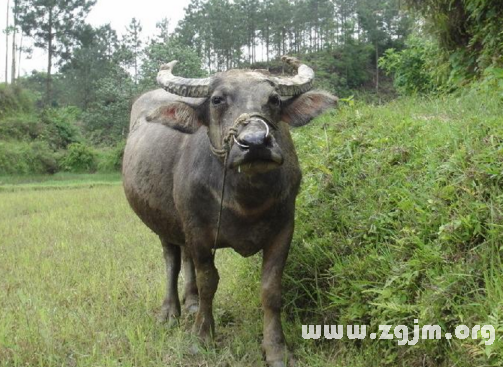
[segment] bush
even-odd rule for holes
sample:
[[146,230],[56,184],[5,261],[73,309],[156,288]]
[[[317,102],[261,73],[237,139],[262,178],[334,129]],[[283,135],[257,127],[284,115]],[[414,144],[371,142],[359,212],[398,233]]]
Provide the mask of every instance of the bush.
[[40,138],[49,142],[54,149],[65,149],[71,144],[81,142],[82,138],[79,130],[75,123],[80,116],[81,112],[77,107],[71,106],[70,107],[54,108],[49,108],[42,111],[41,116],[42,122],[46,125],[46,129],[44,133]]
[[0,120],[0,140],[16,140],[29,142],[37,139],[45,133],[47,126],[38,119],[36,115],[23,113],[9,116]]
[[102,151],[100,153],[98,156],[98,171],[103,172],[113,172],[120,171],[122,167],[122,162],[125,145],[125,141],[121,141],[114,147],[110,149]]
[[17,174],[40,173],[47,173],[51,174],[55,173],[59,170],[58,159],[58,153],[51,150],[47,143],[42,141],[26,143],[17,141],[15,142],[0,142],[0,174]]
[[17,85],[11,86],[4,84],[0,84],[0,119],[4,117],[12,114],[21,112],[24,113],[30,113],[33,109],[33,96],[28,92]]
[[433,42],[414,36],[410,36],[406,44],[407,48],[401,51],[398,51],[392,48],[385,51],[384,56],[379,59],[379,66],[388,74],[392,74],[394,78],[394,85],[398,92],[405,95],[420,94],[430,93],[436,90],[440,87],[440,83],[435,83],[434,68],[430,68],[429,61],[433,59],[433,54],[438,52]]
[[66,171],[75,172],[95,172],[97,169],[97,153],[91,148],[81,143],[73,143],[68,146],[68,150],[66,154],[62,160],[62,166]]

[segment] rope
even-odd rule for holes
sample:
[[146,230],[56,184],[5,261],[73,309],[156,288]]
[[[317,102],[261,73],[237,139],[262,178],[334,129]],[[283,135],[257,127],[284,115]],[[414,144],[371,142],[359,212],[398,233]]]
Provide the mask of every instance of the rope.
[[223,208],[227,170],[227,160],[233,143],[238,130],[238,126],[253,117],[258,117],[275,129],[277,129],[277,125],[266,117],[258,113],[251,113],[253,114],[244,113],[237,118],[234,123],[228,131],[227,135],[224,139],[223,144],[221,148],[216,148],[210,140],[210,148],[213,154],[220,158],[223,158],[223,162],[224,168],[219,209],[217,223],[217,228],[212,252],[212,256],[215,257],[219,237],[221,224],[221,219]]
[[225,155],[224,160],[224,169],[222,186],[221,191],[221,197],[219,210],[217,222],[217,229],[215,237],[214,245],[212,251],[212,256],[215,257],[217,246],[219,236],[221,221],[221,217],[223,209],[223,205],[225,190],[225,184],[227,172],[227,165],[228,151]]

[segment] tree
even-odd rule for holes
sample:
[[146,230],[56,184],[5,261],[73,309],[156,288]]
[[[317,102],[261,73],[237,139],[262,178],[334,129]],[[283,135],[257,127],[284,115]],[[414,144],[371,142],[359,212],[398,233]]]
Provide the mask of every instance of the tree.
[[500,0],[407,0],[407,2],[424,16],[427,30],[436,37],[440,47],[444,64],[448,66],[446,72],[449,82],[454,87],[461,85],[474,76],[481,75],[487,67],[503,68],[503,33],[501,29],[501,21],[503,17],[503,8]]
[[183,61],[178,64],[176,68],[176,75],[194,78],[201,77],[205,77],[206,73],[201,68],[202,64],[201,59],[195,51],[184,45],[178,40],[172,38],[167,43],[153,41],[145,48],[145,55],[141,69],[141,86],[143,90],[157,88],[156,76],[159,71],[160,66],[165,63],[175,60]]
[[24,33],[33,38],[35,47],[41,48],[47,52],[46,104],[52,103],[52,73],[53,63],[55,58],[68,58],[72,44],[75,38],[75,30],[79,28],[96,0],[20,0],[19,22]]
[[78,45],[74,48],[71,58],[61,66],[60,71],[63,77],[62,82],[64,85],[65,94],[63,103],[75,105],[85,110],[96,99],[96,85],[97,81],[111,74],[118,66],[115,59],[115,55],[118,48],[118,41],[116,32],[108,25],[95,28],[89,25],[85,25],[77,33]]
[[6,49],[5,68],[5,83],[8,84],[8,51],[9,31],[9,6],[10,2],[11,1],[7,0],[6,21],[6,30],[5,28],[6,41],[5,45]]
[[133,68],[133,77],[135,84],[138,82],[139,72],[139,63],[141,56],[142,48],[142,42],[141,37],[142,27],[140,22],[136,18],[132,18],[131,22],[126,28],[127,33],[124,36],[122,40],[122,52],[123,58],[126,68]]
[[13,84],[15,83],[16,73],[16,42],[17,24],[18,10],[18,6],[19,0],[14,0],[13,15],[13,26],[12,33],[13,31],[12,44],[12,52],[11,73],[11,83]]

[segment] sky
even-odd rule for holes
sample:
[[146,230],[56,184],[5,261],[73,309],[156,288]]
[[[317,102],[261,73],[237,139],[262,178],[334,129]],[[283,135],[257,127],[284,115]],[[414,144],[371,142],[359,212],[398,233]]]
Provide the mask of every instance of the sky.
[[[88,15],[86,21],[94,26],[98,26],[110,23],[112,27],[120,35],[124,33],[126,27],[130,22],[133,17],[140,21],[143,29],[143,35],[145,39],[157,32],[155,24],[164,18],[170,19],[170,30],[173,31],[177,24],[183,17],[184,9],[188,4],[190,0],[98,0]],[[0,82],[5,81],[5,35],[3,32],[6,26],[6,12],[7,0],[0,0],[0,41]],[[21,60],[21,74],[29,74],[34,69],[42,71],[46,71],[46,53],[39,49],[35,49],[31,60],[25,58]],[[12,58],[10,54],[12,45],[9,41],[9,66]],[[30,42],[26,37],[22,43]],[[10,79],[10,69],[9,71],[9,81]]]

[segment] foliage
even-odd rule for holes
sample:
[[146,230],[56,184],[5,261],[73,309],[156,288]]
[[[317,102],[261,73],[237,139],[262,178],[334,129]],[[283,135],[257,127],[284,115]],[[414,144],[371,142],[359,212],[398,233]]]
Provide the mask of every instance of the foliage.
[[[501,293],[503,263],[501,259],[503,204],[503,121],[500,113],[502,106],[499,96],[474,93],[463,97],[445,97],[434,100],[414,98],[398,100],[382,107],[357,105],[342,108],[337,114],[327,115],[303,130],[296,130],[294,135],[304,174],[303,188],[297,203],[296,231],[286,276],[287,313],[303,324],[365,324],[375,333],[379,324],[406,325],[412,328],[414,318],[421,324],[440,324],[445,333],[458,325],[493,324],[496,330],[502,329],[501,311],[503,307]],[[386,365],[425,365],[446,366],[455,361],[458,366],[488,365],[495,366],[502,364],[503,348],[501,338],[490,348],[476,339],[421,341],[416,346],[400,347],[393,343],[366,339],[354,353],[370,352]],[[354,341],[345,339],[338,342],[347,352],[355,348]]]
[[179,60],[180,62],[176,68],[176,75],[194,78],[207,76],[201,67],[201,60],[192,49],[182,44],[176,39],[172,38],[167,40],[166,42],[154,40],[148,45],[144,51],[145,55],[141,68],[142,73],[141,86],[142,90],[146,90],[153,89],[157,87],[156,77],[161,65],[174,60]]
[[117,70],[116,78],[111,75],[96,82],[96,101],[90,104],[89,108],[84,112],[82,117],[86,132],[93,143],[101,145],[111,146],[124,139],[128,131],[129,123],[129,116],[133,100],[136,93],[136,88],[132,80],[125,75],[122,70]]
[[412,36],[407,40],[405,49],[401,51],[391,48],[386,50],[383,57],[379,59],[379,66],[389,74],[392,74],[395,87],[401,93],[405,95],[430,93],[441,88],[435,81],[434,75],[436,68],[432,68],[431,62],[438,50],[434,43],[423,38]]
[[51,81],[53,58],[59,58],[66,59],[70,57],[70,50],[73,45],[75,37],[75,30],[81,26],[85,17],[97,0],[19,0],[19,23],[23,32],[27,35],[33,38],[35,47],[41,48],[47,52],[46,104],[52,104],[52,86]]
[[40,139],[48,141],[54,149],[65,149],[69,145],[73,143],[80,142],[82,139],[80,132],[76,124],[77,119],[80,117],[81,111],[75,107],[68,107],[59,109],[51,108],[43,110],[40,115],[41,121],[47,125],[45,133],[40,135]]
[[121,46],[122,61],[126,69],[131,68],[133,69],[133,74],[132,74],[134,82],[137,83],[138,79],[139,63],[141,57],[142,49],[142,42],[141,37],[142,27],[140,22],[136,18],[132,18],[131,22],[126,28],[127,32],[123,39]]
[[103,150],[99,153],[98,158],[98,162],[97,167],[98,171],[103,172],[113,172],[120,171],[122,167],[122,163],[125,145],[125,140],[119,142],[116,146],[109,149]]
[[59,168],[58,161],[58,157],[46,142],[40,141],[31,142],[9,141],[0,141],[0,175],[9,174],[47,173],[51,174],[57,172]]
[[501,20],[503,16],[503,8],[500,0],[408,0],[408,2],[424,16],[427,22],[427,27],[430,32],[435,35],[443,53],[437,56],[447,61],[449,67],[445,76],[450,87],[461,87],[475,77],[480,77],[485,69],[491,66],[496,67],[503,67],[503,34],[501,30]]
[[91,148],[81,143],[74,143],[69,145],[66,154],[62,160],[62,167],[66,170],[72,172],[92,172],[96,171],[97,167],[97,155],[95,151]]
[[5,84],[0,84],[0,119],[15,113],[28,113],[32,111],[33,107],[33,95],[28,91],[23,89],[16,85],[9,86]]
[[95,91],[97,81],[114,74],[119,67],[117,64],[121,62],[119,50],[119,42],[116,32],[108,25],[94,28],[89,25],[85,25],[79,29],[76,36],[77,40],[77,44],[72,53],[72,57],[61,65],[60,71],[63,77],[56,80],[56,89],[63,91],[57,96],[58,103],[65,105],[69,104],[74,105],[86,110],[92,102],[96,102],[97,97]]
[[467,90],[461,92],[468,95],[474,94],[472,93],[479,94],[496,95],[503,101],[503,68],[493,67],[489,67],[484,70],[481,78],[477,82],[472,84]]
[[227,0],[192,0],[188,6],[184,17],[176,31],[177,37],[183,44],[194,48],[209,70],[222,70],[239,66],[244,62],[249,64],[257,62],[259,52],[258,45],[265,45],[265,53],[262,49],[263,58],[268,62],[272,57],[277,59],[284,54],[306,54],[332,50],[332,48],[361,43],[369,44],[376,49],[378,54],[391,44],[399,48],[409,31],[409,16],[400,10],[400,2],[395,0],[380,1],[314,0],[289,1],[285,0],[264,0],[259,2],[247,0],[234,2]]

